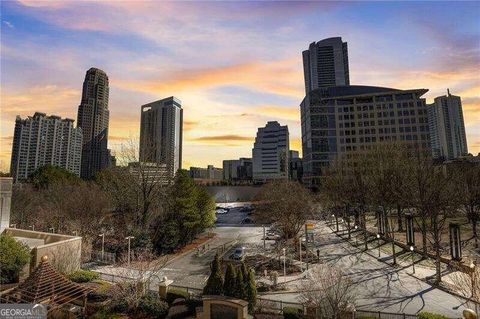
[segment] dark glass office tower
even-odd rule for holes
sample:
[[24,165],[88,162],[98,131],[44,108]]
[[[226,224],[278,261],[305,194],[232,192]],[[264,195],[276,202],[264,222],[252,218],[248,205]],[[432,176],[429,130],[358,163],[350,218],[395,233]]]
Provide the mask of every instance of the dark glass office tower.
[[349,76],[348,51],[347,42],[342,42],[342,37],[334,37],[311,43],[308,50],[302,52],[303,57],[305,86],[306,94],[313,90],[324,87],[350,85]]
[[110,160],[110,153],[107,148],[108,142],[109,110],[108,111],[109,91],[109,82],[108,77],[104,71],[96,68],[90,68],[86,73],[85,79],[83,83],[82,99],[78,109],[78,127],[82,127],[83,135],[82,160],[81,169],[81,177],[86,179],[94,177],[97,172],[109,166]]

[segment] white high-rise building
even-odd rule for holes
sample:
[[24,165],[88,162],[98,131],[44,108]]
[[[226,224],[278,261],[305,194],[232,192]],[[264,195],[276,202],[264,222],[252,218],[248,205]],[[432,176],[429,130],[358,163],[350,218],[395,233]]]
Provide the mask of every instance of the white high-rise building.
[[457,158],[468,154],[468,150],[466,137],[461,98],[453,95],[447,90],[447,95],[442,96],[435,98],[433,104],[428,105],[428,114],[431,139],[432,154],[434,158],[442,158],[448,160]]
[[182,157],[183,111],[180,100],[172,96],[161,100],[146,104],[141,107],[140,149],[140,162],[148,162],[152,163],[165,164],[167,168],[167,177],[173,179],[178,169],[181,169]]
[[80,176],[82,149],[82,129],[73,127],[74,120],[70,119],[62,119],[56,115],[48,116],[44,113],[36,112],[33,116],[23,119],[18,115],[16,119],[12,149],[11,166],[10,170],[14,182],[25,180],[38,168],[47,165],[51,165],[60,167]]
[[282,126],[276,121],[269,121],[265,127],[259,128],[257,134],[252,152],[253,168],[253,181],[265,181],[275,179],[288,178],[289,154],[289,137],[288,126]]

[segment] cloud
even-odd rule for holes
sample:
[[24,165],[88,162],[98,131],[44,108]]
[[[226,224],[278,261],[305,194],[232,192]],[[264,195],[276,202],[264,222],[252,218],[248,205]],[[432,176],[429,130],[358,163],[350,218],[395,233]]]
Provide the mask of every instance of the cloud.
[[211,142],[209,141],[218,142],[239,141],[251,141],[255,138],[249,136],[229,135],[223,135],[219,136],[204,136],[192,139],[198,141],[206,141]]
[[303,93],[302,88],[302,74],[297,64],[298,59],[290,59],[262,63],[260,62],[247,62],[223,66],[175,71],[164,78],[148,79],[135,81],[118,79],[112,79],[111,84],[127,90],[137,91],[158,94],[162,92],[181,92],[187,90],[193,90],[201,88],[212,88],[217,86],[236,85],[246,87],[253,90],[301,98]]
[[9,27],[11,29],[15,29],[14,25],[10,22],[5,20],[2,22]]

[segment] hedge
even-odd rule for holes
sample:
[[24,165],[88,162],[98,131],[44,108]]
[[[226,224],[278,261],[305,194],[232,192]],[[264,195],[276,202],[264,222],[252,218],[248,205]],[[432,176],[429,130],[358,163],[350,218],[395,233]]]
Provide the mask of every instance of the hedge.
[[159,319],[163,318],[167,315],[169,307],[168,303],[160,299],[157,294],[153,293],[149,293],[142,297],[139,303],[139,309],[150,318],[155,318]]
[[166,301],[168,304],[172,304],[175,299],[182,298],[187,300],[188,298],[189,300],[189,294],[186,290],[171,288],[170,290],[169,288],[166,297]]
[[419,318],[417,319],[448,319],[450,318],[439,314],[438,314],[427,312],[420,312],[417,317]]
[[303,319],[304,317],[305,316],[301,313],[301,309],[300,309],[293,307],[284,307],[283,310],[283,315],[284,319]]

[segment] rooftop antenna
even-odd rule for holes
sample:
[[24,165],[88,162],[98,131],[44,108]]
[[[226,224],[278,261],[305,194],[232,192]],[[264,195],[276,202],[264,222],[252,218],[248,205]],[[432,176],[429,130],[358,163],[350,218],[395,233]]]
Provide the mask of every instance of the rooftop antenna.
[[447,90],[447,95],[450,96],[450,92],[448,87]]

